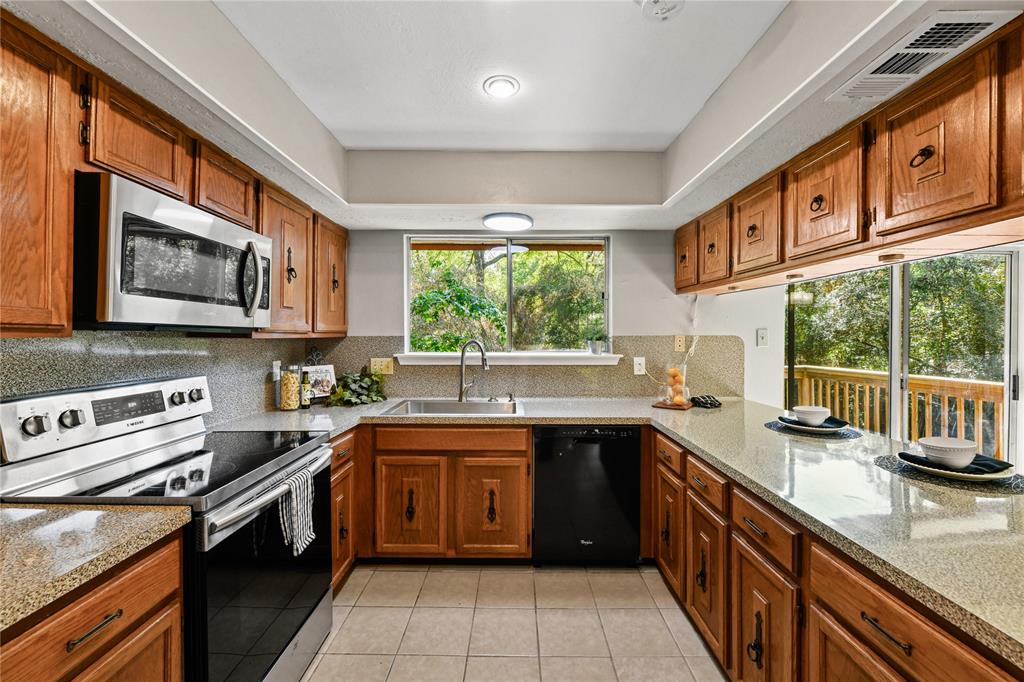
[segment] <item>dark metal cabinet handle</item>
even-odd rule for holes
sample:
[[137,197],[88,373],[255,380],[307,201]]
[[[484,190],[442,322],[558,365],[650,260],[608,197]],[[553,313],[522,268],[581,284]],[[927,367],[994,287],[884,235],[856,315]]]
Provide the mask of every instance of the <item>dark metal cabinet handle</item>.
[[716,246],[714,242],[708,244],[707,249],[707,253],[710,254],[714,253],[716,249]]
[[336,264],[332,264],[332,293],[337,291],[340,285],[340,284],[337,278]]
[[696,475],[691,476],[693,482],[703,490],[707,490],[708,487],[706,483],[704,483],[700,477]]
[[700,568],[695,575],[695,582],[700,587],[703,592],[706,592],[707,575],[706,566],[706,553],[703,547],[700,551]]
[[747,227],[746,234],[747,238],[752,238],[756,234],[758,229],[756,224],[753,224]]
[[490,523],[494,523],[496,519],[495,492],[492,488],[488,493],[489,504],[487,512],[487,518]]
[[687,255],[686,253],[682,253],[679,257],[679,262],[684,264],[687,260]]
[[672,462],[672,458],[671,457],[667,452],[663,450],[659,450],[658,453],[661,458],[667,463],[671,463]]
[[768,532],[761,528],[752,520],[744,515],[743,520],[744,522],[754,533],[763,538],[765,538],[768,536]]
[[935,149],[933,145],[928,145],[918,150],[909,163],[910,168],[916,168],[922,165],[935,154]]
[[351,451],[351,448],[345,448],[335,453],[335,460],[339,461],[343,459],[349,455]]
[[755,612],[755,635],[753,641],[749,642],[746,647],[746,652],[748,657],[756,666],[760,670],[763,666],[763,645],[762,640],[763,618],[761,612]]
[[339,509],[339,539],[342,541],[346,540],[348,535],[348,530],[346,526],[345,527],[344,512]]
[[671,522],[670,511],[665,511],[665,525],[662,530],[661,535],[662,539],[665,544],[669,544],[670,540],[670,530]]
[[408,521],[411,522],[415,515],[414,493],[413,489],[410,488],[407,493],[407,506],[405,511],[405,515]]
[[861,619],[866,622],[876,630],[884,637],[893,644],[898,647],[908,656],[912,655],[912,644],[902,642],[880,625],[879,621],[862,611],[860,614]]
[[288,246],[287,251],[287,267],[286,272],[287,278],[287,282],[290,283],[298,276],[296,269],[292,265],[292,248]]
[[810,205],[810,210],[813,212],[817,212],[821,210],[824,205],[825,199],[824,195],[819,194],[812,198]]
[[76,647],[92,637],[115,621],[123,616],[123,609],[119,608],[116,612],[108,615],[96,625],[80,637],[67,642],[66,647],[67,652],[72,652]]

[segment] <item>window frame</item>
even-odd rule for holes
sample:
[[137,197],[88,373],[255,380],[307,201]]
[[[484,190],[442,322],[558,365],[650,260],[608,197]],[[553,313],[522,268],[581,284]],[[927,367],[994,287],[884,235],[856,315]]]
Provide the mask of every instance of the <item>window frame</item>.
[[[436,242],[442,243],[491,241],[504,243],[507,255],[506,282],[507,301],[506,318],[507,334],[505,348],[487,350],[491,364],[588,364],[601,365],[616,364],[622,356],[614,354],[612,322],[612,299],[611,290],[613,261],[610,234],[551,234],[525,233],[503,234],[471,232],[459,234],[427,234],[405,233],[403,240],[403,352],[398,357],[400,364],[450,364],[444,361],[460,353],[443,352],[413,351],[410,347],[411,316],[410,311],[410,294],[411,286],[410,257],[413,243]],[[602,241],[605,257],[603,300],[604,308],[604,332],[607,337],[606,351],[598,356],[584,349],[517,350],[513,348],[512,318],[514,304],[510,248],[514,242],[532,240],[556,242]]]

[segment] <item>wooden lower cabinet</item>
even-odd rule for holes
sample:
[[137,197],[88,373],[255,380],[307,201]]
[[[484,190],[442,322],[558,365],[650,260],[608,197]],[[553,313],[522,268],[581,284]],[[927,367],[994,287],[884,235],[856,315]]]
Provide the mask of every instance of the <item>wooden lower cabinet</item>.
[[727,665],[727,599],[729,579],[727,568],[728,523],[697,497],[691,490],[686,494],[685,587],[685,605],[710,649],[722,665]]
[[799,587],[793,581],[764,558],[735,531],[731,538],[732,605],[733,631],[732,670],[736,681],[779,682],[797,679],[797,616]]
[[684,513],[683,497],[685,488],[676,475],[665,466],[659,463],[656,474],[655,547],[655,559],[665,579],[678,596],[684,595],[684,588],[682,581]]
[[529,518],[531,490],[528,474],[528,460],[524,457],[493,457],[459,456],[454,459],[455,551],[459,554],[513,555],[528,556]]
[[869,648],[848,631],[829,614],[814,604],[809,607],[808,620],[808,682],[898,682],[905,679]]
[[182,616],[180,602],[175,601],[156,614],[137,626],[129,637],[117,644],[98,661],[74,678],[77,682],[170,682],[181,679],[182,639],[181,626]]
[[344,578],[353,565],[355,558],[355,539],[353,533],[356,527],[353,517],[354,504],[353,499],[354,476],[355,463],[350,460],[332,475],[331,484],[332,540],[332,586],[337,586]]
[[376,492],[375,506],[376,524],[376,552],[383,554],[405,554],[428,555],[444,554],[447,547],[447,457],[443,455],[378,455],[375,460]]

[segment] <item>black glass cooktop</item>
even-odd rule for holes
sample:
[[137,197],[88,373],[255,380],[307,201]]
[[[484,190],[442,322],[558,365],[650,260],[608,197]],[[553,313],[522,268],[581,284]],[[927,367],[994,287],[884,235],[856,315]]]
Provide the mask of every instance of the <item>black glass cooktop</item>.
[[212,432],[205,435],[201,448],[189,453],[163,462],[159,465],[78,494],[82,496],[96,496],[122,498],[137,497],[177,499],[200,508],[208,508],[208,504],[195,504],[217,493],[225,493],[221,497],[229,496],[272,475],[276,469],[286,466],[308,449],[302,447],[326,435],[322,432]]

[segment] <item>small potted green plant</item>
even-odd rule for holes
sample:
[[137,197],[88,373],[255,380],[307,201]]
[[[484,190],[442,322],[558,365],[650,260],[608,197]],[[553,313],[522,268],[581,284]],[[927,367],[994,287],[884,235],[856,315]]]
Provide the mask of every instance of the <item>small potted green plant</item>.
[[602,328],[593,328],[585,334],[585,341],[590,352],[594,354],[603,354],[608,337]]
[[359,372],[347,372],[338,377],[337,382],[332,391],[325,401],[327,407],[351,406],[381,402],[386,399],[384,392],[385,377],[378,373],[371,373],[365,365]]

